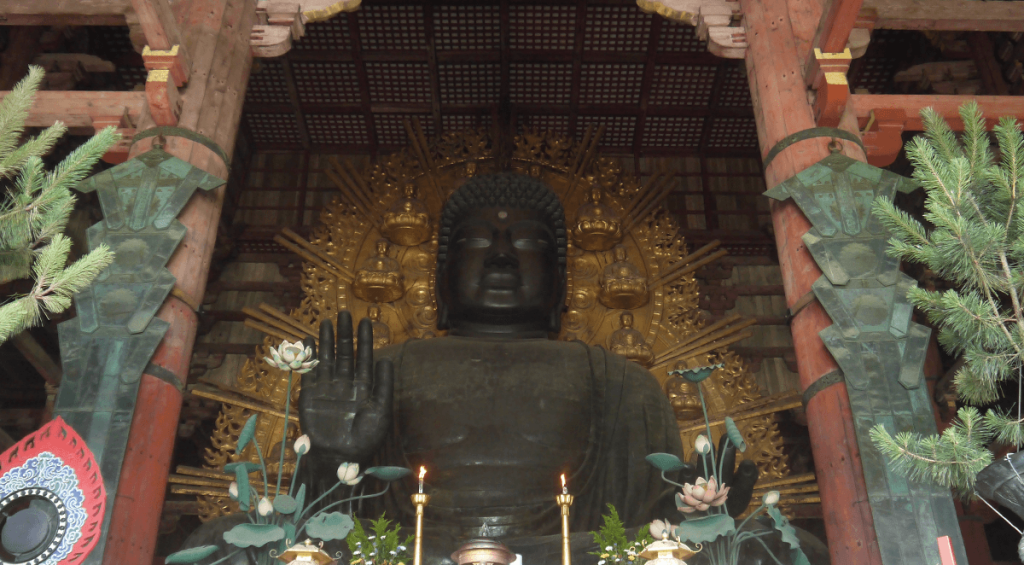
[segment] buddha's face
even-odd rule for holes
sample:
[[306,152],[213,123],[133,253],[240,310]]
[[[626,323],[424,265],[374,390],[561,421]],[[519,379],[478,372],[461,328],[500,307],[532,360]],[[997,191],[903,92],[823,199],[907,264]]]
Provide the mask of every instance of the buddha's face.
[[552,313],[559,308],[563,284],[559,267],[555,235],[539,211],[499,208],[483,208],[469,214],[453,228],[450,238],[448,257],[438,285],[439,296],[445,305],[452,333],[467,335],[475,333],[501,334],[546,333],[551,323]]

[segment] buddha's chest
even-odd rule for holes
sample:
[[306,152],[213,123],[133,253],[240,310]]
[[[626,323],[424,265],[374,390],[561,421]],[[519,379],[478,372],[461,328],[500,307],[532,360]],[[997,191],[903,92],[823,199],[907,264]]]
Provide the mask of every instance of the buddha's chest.
[[536,452],[538,459],[547,458],[551,450],[583,454],[589,441],[594,414],[591,371],[587,351],[579,345],[533,341],[522,344],[450,339],[431,340],[430,347],[408,347],[403,354],[396,390],[398,424],[406,453],[428,453],[443,450],[452,456],[462,451],[484,465],[491,459],[504,459],[502,453],[512,449]]

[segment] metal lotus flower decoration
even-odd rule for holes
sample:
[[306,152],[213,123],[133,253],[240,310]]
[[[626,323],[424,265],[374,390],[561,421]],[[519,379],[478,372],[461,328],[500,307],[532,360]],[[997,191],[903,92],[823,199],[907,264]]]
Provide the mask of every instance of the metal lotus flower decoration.
[[[249,522],[240,524],[224,533],[224,540],[236,549],[215,562],[227,561],[250,548],[265,549],[256,553],[258,565],[269,565],[287,554],[302,563],[304,546],[314,547],[308,542],[292,546],[304,533],[323,541],[345,539],[354,527],[354,519],[348,514],[329,510],[344,503],[383,495],[390,487],[390,482],[411,474],[411,470],[400,467],[371,467],[361,473],[358,463],[342,463],[337,470],[338,482],[312,502],[306,503],[306,487],[294,480],[286,492],[282,492],[281,483],[282,475],[278,474],[276,488],[269,481],[263,451],[254,437],[258,415],[253,414],[239,432],[236,453],[240,456],[251,443],[260,464],[242,461],[227,464],[223,470],[236,475],[229,488],[229,495],[245,513],[253,511]],[[289,374],[286,399],[290,397],[293,373],[304,374],[318,365],[311,348],[286,341],[279,346],[270,348],[271,358],[264,358],[269,364]],[[341,486],[355,486],[366,476],[373,476],[386,483],[384,489],[376,493],[349,497],[318,508],[318,504]],[[167,557],[166,564],[195,563],[214,555],[222,547],[215,545],[205,545],[179,551]],[[294,477],[298,477],[302,459],[312,448],[309,436],[301,435],[293,444],[296,457]],[[263,497],[251,486],[249,474],[260,471],[263,487]],[[281,440],[287,441],[290,403],[285,403],[284,423]],[[280,468],[284,467],[285,449],[280,449]]]
[[685,483],[681,492],[676,494],[676,502],[678,510],[685,513],[692,513],[698,511],[706,511],[711,507],[719,507],[726,503],[730,487],[718,484],[715,477],[711,477],[708,481],[700,477],[696,479],[695,484]]
[[[681,484],[668,479],[665,474],[688,467],[675,455],[666,453],[649,454],[646,459],[649,463],[660,470],[663,481],[682,489],[676,496],[677,509],[684,514],[685,520],[677,526],[662,520],[653,521],[650,528],[652,536],[667,539],[670,535],[678,542],[705,544],[709,550],[707,554],[712,565],[738,565],[740,558],[740,546],[749,540],[759,540],[763,532],[743,529],[749,521],[762,513],[767,513],[775,530],[780,534],[784,546],[789,545],[791,563],[807,563],[807,559],[800,547],[796,532],[776,506],[780,498],[778,490],[765,494],[759,507],[740,522],[729,515],[725,506],[730,487],[721,482],[722,468],[716,465],[716,451],[710,440],[712,436],[703,391],[697,387],[705,422],[705,433],[696,438],[694,447],[699,459],[703,459],[706,477],[697,478],[694,483]],[[746,450],[746,443],[732,418],[725,418],[726,432],[719,446],[723,451],[733,444],[740,453]],[[679,375],[691,382],[698,383],[711,375],[716,365],[671,372],[670,375]],[[673,559],[670,555],[663,563],[667,565]]]
[[304,348],[302,343],[298,341],[294,342],[284,341],[279,347],[271,347],[269,350],[271,357],[264,357],[265,361],[272,366],[284,371],[292,371],[299,374],[305,374],[317,366],[319,361],[313,358],[313,352],[312,348],[308,346]]

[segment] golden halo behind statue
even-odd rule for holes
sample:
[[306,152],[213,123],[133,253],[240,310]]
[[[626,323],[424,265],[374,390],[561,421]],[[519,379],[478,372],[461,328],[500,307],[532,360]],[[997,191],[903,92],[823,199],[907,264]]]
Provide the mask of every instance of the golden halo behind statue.
[[[178,469],[180,473],[230,481],[217,473],[226,463],[256,456],[233,453],[239,429],[252,410],[262,413],[255,435],[262,445],[274,445],[282,430],[287,376],[261,361],[269,346],[314,335],[321,320],[334,320],[338,311],[348,309],[356,319],[367,315],[373,320],[375,348],[438,335],[434,290],[438,216],[448,196],[471,176],[509,170],[536,177],[549,184],[563,202],[569,236],[567,305],[559,338],[603,346],[649,368],[664,386],[676,412],[688,458],[696,435],[703,431],[703,416],[693,403],[694,386],[668,375],[674,369],[723,363],[703,384],[714,435],[724,433],[720,418],[732,414],[750,447],[744,456],[760,465],[762,483],[780,479],[789,471],[782,455],[782,439],[774,423],[773,412],[792,406],[792,399],[763,398],[740,358],[725,347],[750,334],[740,331],[754,322],[733,317],[708,326],[700,317],[694,270],[724,255],[713,244],[689,254],[675,218],[662,206],[675,181],[670,173],[656,172],[643,187],[613,159],[598,156],[596,146],[601,133],[588,129],[581,142],[550,132],[525,131],[506,144],[501,134],[479,130],[444,134],[431,145],[416,122],[407,123],[411,146],[362,171],[333,159],[328,174],[342,193],[326,207],[308,242],[287,229],[275,240],[304,258],[301,284],[304,296],[299,308],[287,315],[263,304],[246,323],[269,334],[228,391],[196,390],[197,395],[225,402],[206,454],[207,470]],[[199,494],[202,520],[237,511],[222,487],[192,483],[171,488],[173,492]],[[295,455],[286,450],[285,476],[290,476]],[[289,438],[300,434],[293,409]],[[298,385],[290,396],[293,407],[298,395]]]

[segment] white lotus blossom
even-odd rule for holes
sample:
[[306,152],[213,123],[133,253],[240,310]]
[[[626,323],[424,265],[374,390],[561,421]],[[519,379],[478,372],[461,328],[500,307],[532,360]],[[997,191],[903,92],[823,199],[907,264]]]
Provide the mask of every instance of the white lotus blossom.
[[309,451],[311,444],[309,436],[303,433],[294,443],[293,448],[296,454],[303,455]]
[[[363,477],[359,475],[359,467],[358,463],[351,463],[345,462],[340,465],[337,471],[338,479],[343,483],[350,486],[356,485],[361,481]],[[374,539],[372,536],[368,539]]]
[[774,505],[778,503],[780,499],[780,492],[775,490],[766,493],[763,497],[763,504],[770,506]]
[[257,510],[260,516],[266,516],[270,515],[273,511],[273,505],[270,500],[266,497],[262,497],[258,504]]
[[697,436],[694,442],[694,447],[697,452],[703,454],[708,454],[711,450],[711,444],[709,440],[702,434]]
[[272,347],[268,350],[272,358],[264,357],[265,361],[272,366],[284,371],[293,371],[299,374],[303,374],[308,372],[318,365],[318,360],[313,358],[312,347],[303,348],[302,343],[298,341],[293,343],[285,340],[281,345],[276,348]]
[[228,491],[229,495],[232,500],[238,500],[238,485],[236,481],[232,481],[229,486]]

